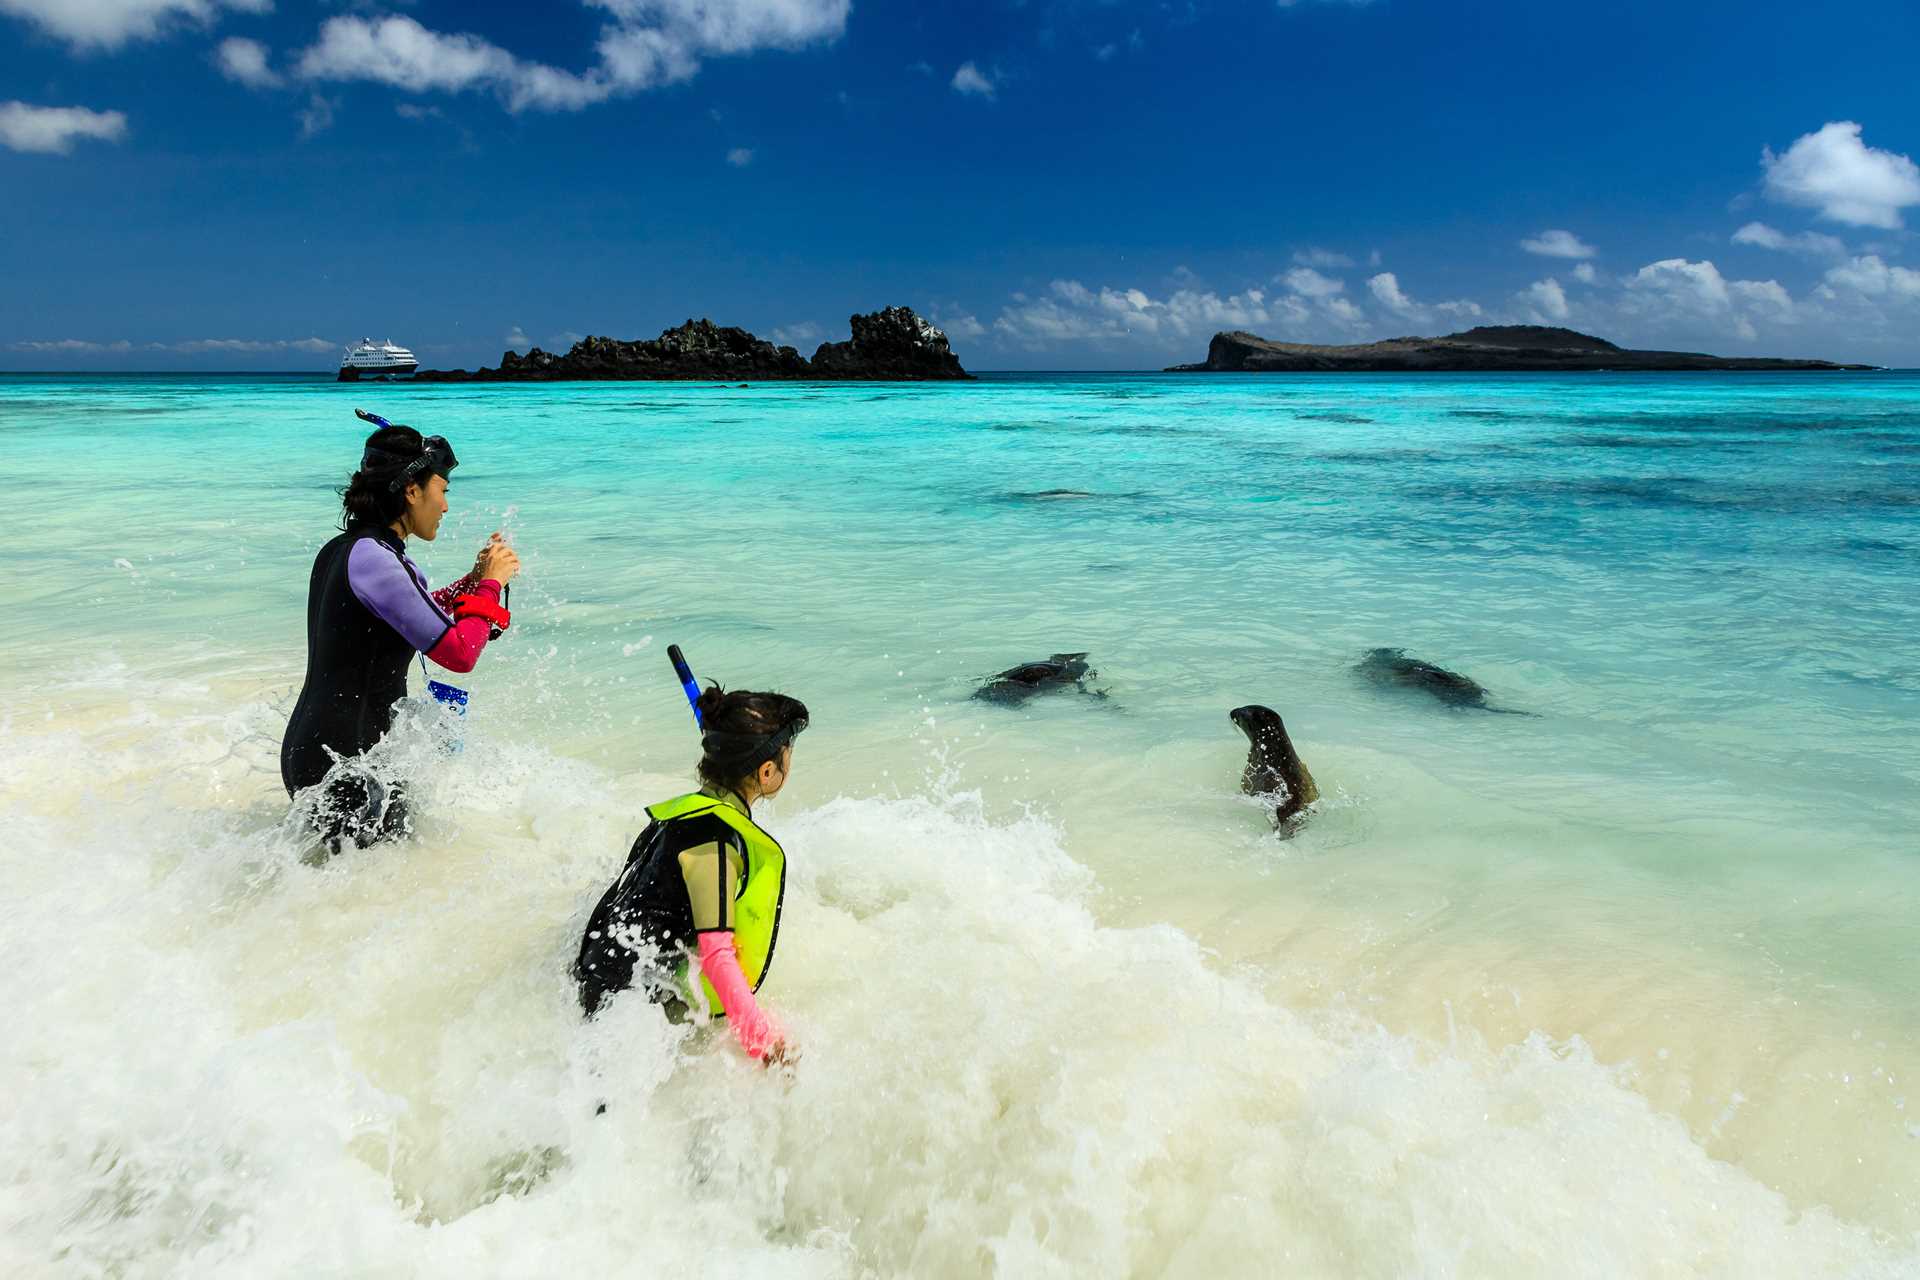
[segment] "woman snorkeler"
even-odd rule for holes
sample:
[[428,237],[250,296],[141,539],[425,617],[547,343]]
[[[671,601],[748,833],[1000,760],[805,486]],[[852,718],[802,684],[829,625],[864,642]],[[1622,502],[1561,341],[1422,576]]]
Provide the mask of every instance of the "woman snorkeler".
[[483,547],[470,574],[438,591],[429,591],[425,578],[404,552],[409,536],[432,542],[447,511],[448,476],[458,463],[447,440],[361,413],[378,427],[366,440],[359,467],[342,493],[341,533],[322,546],[311,573],[307,615],[308,659],[305,680],[283,739],[280,771],[289,794],[326,782],[313,820],[330,851],[370,845],[410,829],[402,788],[360,759],[389,731],[394,705],[407,695],[407,666],[417,652],[452,672],[471,672],[486,644],[510,625],[501,592],[519,570],[518,557],[496,531]]

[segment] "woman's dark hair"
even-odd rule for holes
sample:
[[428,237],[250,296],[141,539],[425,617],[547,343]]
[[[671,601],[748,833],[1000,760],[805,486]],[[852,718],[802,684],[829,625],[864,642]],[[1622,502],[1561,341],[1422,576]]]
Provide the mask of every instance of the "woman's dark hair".
[[782,750],[810,723],[807,708],[799,700],[779,693],[738,690],[727,692],[713,683],[699,695],[698,705],[703,727],[703,754],[697,769],[701,781],[714,789],[733,789],[767,762],[777,760]]
[[[391,482],[405,472],[405,461],[396,461],[393,465],[356,470],[341,494],[343,509],[341,524],[343,530],[359,524],[389,525],[406,510],[405,485],[394,489]],[[424,447],[423,435],[409,426],[392,425],[375,430],[365,441],[366,449],[403,459],[419,455]]]

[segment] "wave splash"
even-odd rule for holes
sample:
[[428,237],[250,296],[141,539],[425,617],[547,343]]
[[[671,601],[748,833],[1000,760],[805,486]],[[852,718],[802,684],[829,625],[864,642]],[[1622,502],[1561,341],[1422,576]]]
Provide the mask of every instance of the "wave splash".
[[1103,926],[1096,885],[1045,817],[989,821],[979,796],[938,784],[895,799],[836,799],[772,816],[794,866],[772,997],[805,1054],[790,1079],[749,1067],[713,1027],[673,1027],[637,998],[584,1025],[565,972],[583,918],[628,847],[643,800],[675,788],[668,777],[621,776],[477,732],[455,756],[428,727],[395,738],[423,815],[415,840],[313,866],[272,774],[273,706],[217,714],[205,687],[150,684],[89,712],[5,716],[0,864],[17,902],[0,950],[0,995],[14,1028],[0,1052],[0,1259],[12,1275],[473,1274],[714,1265],[778,1276],[1015,1274],[1914,1275],[1920,1254],[1819,1209],[1799,1211],[1740,1169],[1715,1160],[1577,1041],[1536,1036],[1509,1048],[1393,1036],[1355,1010],[1302,1016],[1263,997],[1258,974],[1226,972],[1178,929]]

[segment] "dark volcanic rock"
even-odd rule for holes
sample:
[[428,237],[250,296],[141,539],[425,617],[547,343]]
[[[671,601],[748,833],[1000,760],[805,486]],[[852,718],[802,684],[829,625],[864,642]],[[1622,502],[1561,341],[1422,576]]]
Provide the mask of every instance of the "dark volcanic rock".
[[873,314],[850,316],[851,341],[821,344],[811,361],[815,377],[912,379],[952,379],[969,377],[951,351],[946,335],[905,307],[889,307]]
[[1511,371],[1866,370],[1874,366],[1830,363],[1825,361],[1761,358],[1725,358],[1696,353],[1630,350],[1593,336],[1556,326],[1483,326],[1440,337],[1402,337],[1369,344],[1327,345],[1275,342],[1241,331],[1216,333],[1205,364],[1174,366],[1169,372],[1292,372]]
[[884,380],[971,379],[951,352],[945,334],[904,307],[890,307],[880,312],[850,317],[851,341],[821,345],[811,363],[790,346],[776,346],[740,328],[715,326],[709,319],[691,320],[651,341],[626,341],[603,337],[586,337],[561,356],[534,347],[525,356],[504,352],[498,369],[419,371],[414,380],[431,382],[605,380]]

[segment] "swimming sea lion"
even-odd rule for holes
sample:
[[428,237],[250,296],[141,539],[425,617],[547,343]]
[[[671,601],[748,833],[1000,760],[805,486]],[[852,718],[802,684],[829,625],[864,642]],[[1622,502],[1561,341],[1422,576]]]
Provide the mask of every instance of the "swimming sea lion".
[[1242,780],[1243,790],[1250,795],[1280,795],[1280,801],[1272,816],[1277,831],[1284,837],[1293,835],[1304,821],[1302,811],[1320,797],[1316,785],[1294,747],[1279,715],[1268,707],[1256,704],[1236,708],[1228,714],[1249,740],[1248,762]]
[[1085,692],[1084,679],[1096,673],[1089,670],[1085,653],[1054,654],[1047,660],[1024,664],[999,673],[974,693],[976,699],[1007,705],[1018,704],[1037,694],[1071,685]]
[[1448,706],[1514,714],[1525,714],[1487,706],[1487,691],[1472,679],[1421,660],[1407,657],[1401,648],[1375,648],[1354,668],[1358,673],[1377,685],[1410,689],[1426,693]]

